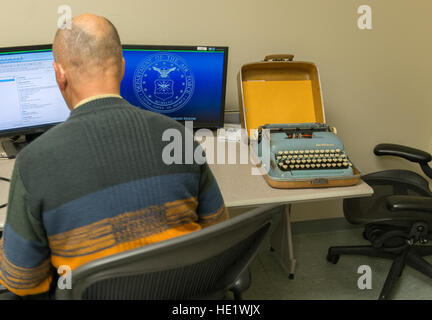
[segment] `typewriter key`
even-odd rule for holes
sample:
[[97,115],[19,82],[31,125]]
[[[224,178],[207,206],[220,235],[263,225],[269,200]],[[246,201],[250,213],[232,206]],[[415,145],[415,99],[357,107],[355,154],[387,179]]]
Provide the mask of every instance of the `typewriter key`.
[[286,156],[289,152],[288,151],[284,151],[284,153]]
[[317,166],[314,164],[309,165],[312,167],[310,168],[315,168]]
[[319,168],[321,167],[321,164],[317,163],[319,164],[316,164],[316,167]]
[[283,169],[286,169],[284,170],[288,169],[288,166],[287,165],[283,165]]
[[308,168],[308,170],[311,166],[312,165],[306,164],[306,168]]
[[337,154],[338,153],[341,151],[338,147],[336,150]]
[[336,167],[336,164],[334,163],[333,162],[332,167]]
[[300,167],[297,163],[297,165],[295,165],[295,168],[298,169]]
[[288,166],[292,169],[294,169],[296,167],[293,165]]
[[303,165],[300,165],[300,168],[303,168],[301,169],[305,168],[305,165],[301,164]]
[[282,155],[283,153],[284,152],[280,151],[279,150],[278,155]]

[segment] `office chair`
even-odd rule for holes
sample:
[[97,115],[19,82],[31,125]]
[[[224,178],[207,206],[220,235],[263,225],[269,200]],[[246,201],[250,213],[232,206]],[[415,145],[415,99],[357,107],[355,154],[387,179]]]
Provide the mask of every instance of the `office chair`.
[[274,229],[280,217],[279,211],[272,210],[277,205],[266,205],[207,228],[178,237],[93,261],[78,268],[72,272],[72,288],[68,290],[56,288],[56,299],[125,299],[175,300],[182,299],[222,299],[228,291],[232,291],[235,299],[241,299],[241,294],[249,288],[251,281],[249,265],[256,255],[265,237]]
[[[365,175],[361,178],[374,189],[374,193],[372,197],[353,199],[345,199],[343,203],[344,216],[350,223],[365,225],[363,237],[371,242],[371,246],[360,246],[330,247],[328,252],[327,260],[336,265],[341,254],[381,257],[393,260],[393,262],[378,299],[384,300],[389,298],[393,285],[402,274],[405,264],[432,278],[432,265],[422,258],[432,254],[432,246],[425,245],[432,237],[432,193],[429,187],[428,181],[418,174],[407,170],[387,170]],[[416,149],[394,144],[379,144],[374,149],[374,154],[378,156],[388,155],[401,157],[420,165],[423,171],[428,177],[432,179],[432,170],[428,164],[432,159],[429,153]]]

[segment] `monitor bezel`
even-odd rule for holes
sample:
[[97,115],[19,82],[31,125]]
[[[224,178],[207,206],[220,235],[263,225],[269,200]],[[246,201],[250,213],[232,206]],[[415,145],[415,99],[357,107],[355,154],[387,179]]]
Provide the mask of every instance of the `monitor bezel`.
[[[8,137],[13,136],[30,134],[37,133],[41,133],[45,132],[51,128],[63,122],[58,122],[47,124],[43,124],[35,126],[18,127],[18,128],[0,130],[0,137]],[[27,51],[52,51],[52,44],[44,44],[40,45],[17,46],[11,47],[4,47],[0,48],[0,56],[3,54],[10,54],[19,53]]]
[[[225,103],[226,101],[226,92],[227,72],[228,56],[229,46],[196,45],[152,45],[130,44],[123,44],[122,47],[123,50],[138,50],[171,51],[175,50],[184,51],[190,50],[199,52],[198,48],[215,48],[215,51],[224,51],[223,72],[222,88],[221,97],[221,108],[219,120],[218,122],[207,123],[195,121],[194,120],[193,125],[194,129],[206,128],[207,129],[215,129],[222,128],[224,125]],[[185,121],[177,121],[184,124]]]

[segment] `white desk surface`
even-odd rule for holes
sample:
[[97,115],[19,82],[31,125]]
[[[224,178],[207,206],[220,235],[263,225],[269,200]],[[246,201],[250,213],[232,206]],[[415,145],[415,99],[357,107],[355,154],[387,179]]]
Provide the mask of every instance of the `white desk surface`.
[[[372,188],[362,181],[358,185],[347,187],[319,188],[303,189],[280,189],[270,188],[262,176],[251,174],[252,164],[210,164],[210,167],[217,181],[222,193],[225,203],[227,207],[236,207],[253,206],[265,204],[277,204],[306,202],[365,196],[370,196],[373,192]],[[14,160],[4,160],[0,159],[0,176],[10,178],[14,164]],[[7,202],[9,187],[9,183],[0,180],[0,204]],[[0,210],[0,229],[3,227],[6,216],[6,207]]]
[[264,177],[251,174],[252,165],[232,165],[227,164],[223,165],[209,165],[218,183],[227,207],[238,207],[280,203],[294,203],[357,197],[372,195],[373,191],[371,187],[362,181],[358,185],[347,187],[319,188],[301,189],[276,189],[269,186],[265,181]]

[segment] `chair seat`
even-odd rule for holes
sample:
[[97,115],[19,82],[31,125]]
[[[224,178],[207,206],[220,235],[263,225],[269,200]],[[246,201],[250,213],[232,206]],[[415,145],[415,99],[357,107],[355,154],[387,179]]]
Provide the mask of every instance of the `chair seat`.
[[366,175],[361,178],[374,189],[374,194],[370,197],[348,199],[344,200],[344,214],[346,219],[353,224],[386,224],[402,226],[409,226],[414,221],[430,221],[432,225],[432,214],[425,212],[392,212],[387,207],[387,197],[394,195],[406,195],[432,197],[432,193],[429,188],[428,182],[419,174],[406,170],[388,170]]

